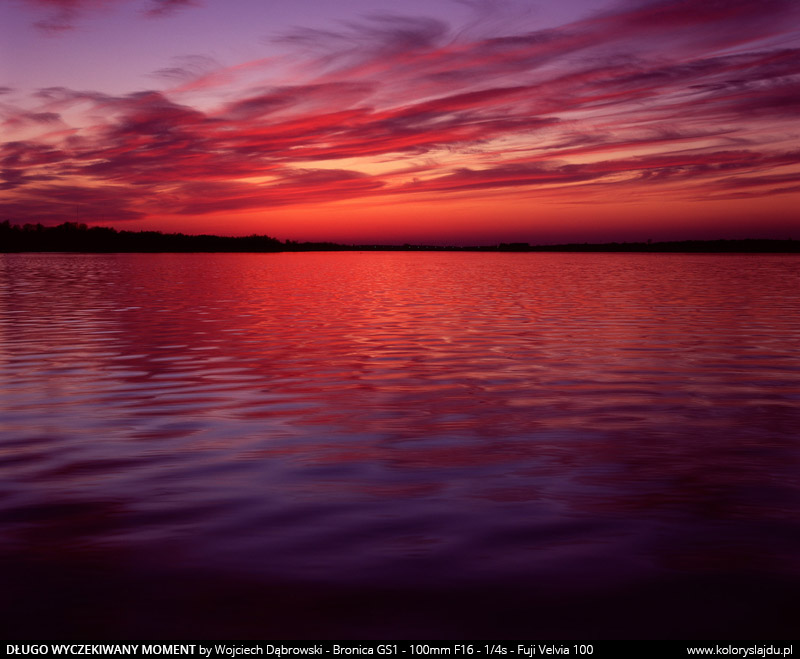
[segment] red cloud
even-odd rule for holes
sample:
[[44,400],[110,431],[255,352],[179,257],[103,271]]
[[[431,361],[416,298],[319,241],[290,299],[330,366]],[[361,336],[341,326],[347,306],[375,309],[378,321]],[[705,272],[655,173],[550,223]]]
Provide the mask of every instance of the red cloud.
[[[219,70],[210,58],[188,59],[169,75],[183,84],[172,92],[144,92],[120,96],[58,88],[39,91],[34,109],[6,111],[6,124],[43,125],[43,137],[0,145],[1,184],[11,197],[0,208],[21,221],[65,218],[70,194],[92,214],[134,219],[150,213],[194,214],[308,204],[382,195],[427,196],[527,189],[558,195],[607,189],[654,193],[668,185],[672,197],[697,198],[700,186],[716,194],[790,192],[800,160],[794,126],[800,107],[800,51],[763,43],[764,36],[790,30],[798,5],[780,0],[767,0],[768,7],[732,0],[709,3],[663,0],[629,3],[625,9],[548,30],[465,40],[436,20],[380,18],[351,26],[343,33],[297,33],[282,41],[290,47],[316,47],[320,74],[292,85],[262,86],[228,98],[219,108],[202,110],[190,104],[194,90],[227,84],[234,69],[251,70],[264,64],[261,60]],[[51,128],[76,108],[88,109],[92,123],[58,135]],[[34,4],[72,13],[99,7],[102,2],[40,0]],[[731,50],[735,45],[759,41],[759,48]],[[696,36],[713,23],[714,33],[706,39]],[[671,45],[652,54],[651,43]],[[386,173],[385,162],[396,160],[396,168]],[[333,170],[331,161],[353,160]],[[162,9],[188,3],[161,2]],[[385,174],[372,173],[377,162]]]

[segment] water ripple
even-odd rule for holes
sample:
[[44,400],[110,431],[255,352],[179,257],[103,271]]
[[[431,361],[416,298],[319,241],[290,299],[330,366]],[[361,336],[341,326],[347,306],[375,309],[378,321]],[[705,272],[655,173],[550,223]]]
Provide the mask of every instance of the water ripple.
[[235,571],[252,580],[431,588],[444,584],[553,584],[594,597],[605,588],[688,575],[700,580],[729,570],[783,581],[800,578],[798,439],[800,417],[800,286],[797,256],[321,253],[256,255],[0,255],[0,517],[4,525],[0,547],[34,557],[57,545],[69,556],[133,553],[165,570]]

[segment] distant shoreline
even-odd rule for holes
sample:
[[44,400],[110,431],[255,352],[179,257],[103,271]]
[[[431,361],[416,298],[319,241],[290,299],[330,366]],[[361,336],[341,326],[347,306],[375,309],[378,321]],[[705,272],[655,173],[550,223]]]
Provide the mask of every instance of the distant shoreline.
[[734,239],[594,243],[568,243],[552,245],[533,245],[521,242],[476,246],[396,245],[368,244],[342,244],[330,242],[300,242],[289,240],[283,241],[264,235],[230,237],[202,234],[164,233],[156,231],[120,231],[110,227],[92,227],[72,222],[50,227],[39,224],[14,225],[6,221],[0,224],[0,253],[43,252],[87,253],[264,253],[328,251],[435,251],[458,252],[585,252],[702,253],[800,253],[800,240],[786,239]]

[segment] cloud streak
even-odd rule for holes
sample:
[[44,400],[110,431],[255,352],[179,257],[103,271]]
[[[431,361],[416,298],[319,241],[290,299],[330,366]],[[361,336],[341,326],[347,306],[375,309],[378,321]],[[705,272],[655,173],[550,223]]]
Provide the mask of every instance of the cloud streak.
[[[341,32],[299,30],[280,39],[282,46],[305,56],[297,83],[231,87],[231,73],[205,57],[187,58],[159,74],[176,88],[116,95],[57,88],[41,90],[32,108],[3,107],[2,124],[9,130],[40,125],[40,136],[6,142],[0,148],[1,186],[13,196],[0,204],[0,213],[21,221],[61,221],[76,202],[96,216],[130,220],[161,214],[195,215],[320,204],[356,199],[446,199],[448,195],[536,193],[545,201],[585,195],[587,199],[647,198],[666,193],[671,199],[734,198],[795,194],[800,155],[796,126],[800,108],[800,49],[785,45],[796,37],[797,3],[776,0],[757,3],[732,0],[704,3],[664,0],[625,3],[621,8],[551,29],[470,37],[437,19],[380,16],[347,25]],[[39,0],[31,3],[63,14],[65,25],[102,2]],[[193,103],[193,94],[211,89],[226,92],[225,101],[211,108]],[[149,4],[148,15],[158,16],[192,3],[163,1]],[[85,123],[67,130],[64,117],[80,111]],[[240,70],[256,70],[266,62],[238,63]]]
[[[33,25],[43,32],[54,35],[72,30],[80,23],[83,18],[102,11],[115,5],[122,5],[130,0],[20,0],[35,13],[44,17],[34,21]],[[141,3],[141,11],[146,17],[156,18],[170,15],[183,8],[198,6],[200,3],[195,0],[148,0]]]

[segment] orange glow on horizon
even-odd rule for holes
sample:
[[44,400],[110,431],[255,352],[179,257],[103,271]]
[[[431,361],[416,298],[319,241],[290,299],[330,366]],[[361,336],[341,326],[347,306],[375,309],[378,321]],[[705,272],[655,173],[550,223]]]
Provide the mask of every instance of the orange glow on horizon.
[[523,21],[510,32],[481,32],[415,18],[389,17],[324,31],[297,32],[283,39],[286,50],[223,65],[200,55],[161,71],[168,85],[121,94],[51,85],[20,97],[13,88],[0,88],[5,98],[0,119],[8,141],[0,145],[0,220],[52,224],[71,221],[182,232],[231,234],[266,233],[286,239],[349,242],[420,242],[451,243],[703,237],[782,237],[800,222],[800,137],[797,132],[800,56],[785,44],[797,36],[798,4],[778,2],[770,9],[724,3],[700,7],[675,0],[658,0],[659,9],[620,5],[579,18],[566,12],[563,23],[545,31]]

